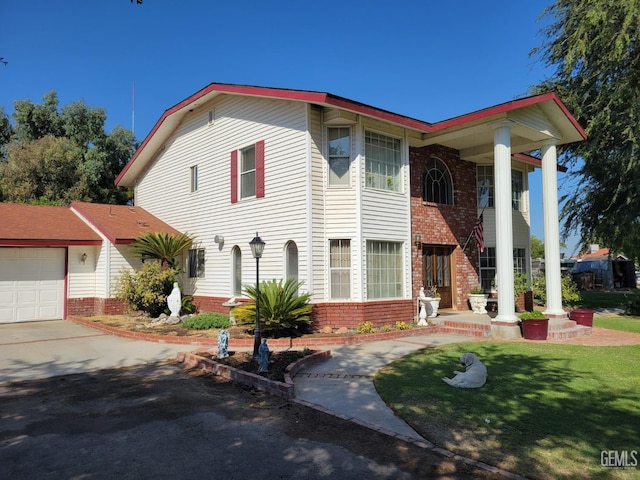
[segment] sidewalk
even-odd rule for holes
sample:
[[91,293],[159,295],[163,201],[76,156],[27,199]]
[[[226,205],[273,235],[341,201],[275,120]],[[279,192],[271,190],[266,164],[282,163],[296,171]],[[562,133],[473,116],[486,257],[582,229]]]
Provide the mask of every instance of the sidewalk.
[[394,340],[374,342],[365,344],[331,347],[332,357],[327,360],[302,369],[293,378],[297,400],[315,406],[319,406],[333,414],[395,436],[400,436],[413,440],[426,441],[388,407],[377,393],[373,383],[373,377],[378,370],[396,359],[422,348],[450,343],[455,343],[474,340],[473,338],[447,334],[431,334],[422,336],[407,337]]

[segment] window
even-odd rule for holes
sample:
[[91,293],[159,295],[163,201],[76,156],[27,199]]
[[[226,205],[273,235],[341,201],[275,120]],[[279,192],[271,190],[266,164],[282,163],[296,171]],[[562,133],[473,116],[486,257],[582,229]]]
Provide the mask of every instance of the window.
[[327,132],[328,140],[328,161],[329,167],[328,182],[329,186],[350,186],[350,174],[349,176],[351,153],[350,128],[346,127],[341,128],[328,128]]
[[379,241],[367,241],[367,297],[370,299],[393,298],[403,297],[403,264],[402,243]]
[[[478,195],[478,208],[494,208],[494,171],[493,166],[477,166]],[[512,196],[512,208],[519,211],[522,206],[522,197],[524,188],[523,177],[523,172],[516,170],[511,170]]]
[[233,295],[238,296],[242,295],[242,270],[241,266],[242,264],[241,251],[239,247],[235,246],[232,250],[232,256],[233,272],[232,285]]
[[286,279],[293,279],[298,281],[298,249],[296,243],[293,241],[289,241],[286,245],[285,250],[286,254],[285,261],[286,275]]
[[200,278],[204,277],[205,269],[205,249],[190,249],[188,252],[188,274],[189,278]]
[[395,138],[372,132],[365,132],[366,182],[366,186],[372,188],[394,191],[401,191],[401,161],[400,140]]
[[190,167],[190,191],[195,193],[198,189],[198,167],[197,165]]
[[235,150],[231,152],[231,160],[230,164],[231,174],[231,203],[236,203],[239,199],[254,198],[261,198],[265,196],[264,164],[265,158],[265,141],[259,141],[253,145],[239,150]]
[[256,193],[256,176],[255,153],[255,145],[240,151],[240,198],[254,197]]
[[449,171],[445,164],[440,160],[436,158],[431,158],[427,163],[427,170],[424,179],[424,201],[449,205],[453,205],[453,185],[451,176]]
[[[485,251],[480,253],[480,281],[481,285],[486,291],[490,291],[495,286],[496,268],[496,251],[495,247],[485,247]],[[523,248],[513,248],[514,274],[526,274],[527,270],[526,264],[527,266],[526,250]]]
[[526,250],[523,248],[514,248],[513,251],[514,269],[514,273],[521,274],[527,274],[527,269],[526,265],[527,261],[526,254]]
[[477,190],[478,198],[477,202],[478,208],[494,208],[493,170],[493,166],[477,166]]
[[496,251],[495,247],[485,247],[484,252],[480,252],[480,283],[483,289],[488,292],[495,286],[496,268]]
[[523,182],[523,175],[521,171],[515,170],[511,170],[512,186],[512,208],[517,211],[520,211],[522,206]]
[[330,240],[329,264],[330,284],[330,299],[349,299],[351,296],[350,290],[351,282],[351,269],[350,246],[350,240],[346,239],[340,239],[336,240]]

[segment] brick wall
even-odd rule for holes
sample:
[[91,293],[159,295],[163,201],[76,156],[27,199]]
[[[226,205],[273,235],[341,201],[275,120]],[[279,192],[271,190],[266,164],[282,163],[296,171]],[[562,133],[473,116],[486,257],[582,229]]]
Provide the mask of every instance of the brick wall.
[[[454,308],[461,310],[469,309],[467,298],[469,291],[478,284],[478,257],[477,250],[472,243],[463,253],[462,247],[470,234],[477,218],[476,183],[476,168],[474,163],[461,160],[457,151],[440,145],[433,145],[420,148],[410,148],[411,194],[411,238],[415,238],[418,233],[422,236],[422,244],[444,245],[453,247],[452,260],[452,300]],[[443,205],[424,201],[424,176],[426,172],[426,161],[435,156],[447,166],[452,176],[454,192],[454,205]],[[414,244],[412,248],[412,273],[413,297],[416,298],[422,283],[422,247]]]
[[71,298],[67,300],[67,314],[75,316],[111,315],[119,315],[125,313],[125,306],[122,300],[113,298],[107,298],[86,297],[82,298]]
[[413,321],[415,314],[415,308],[413,300],[387,300],[385,301],[374,301],[358,303],[354,302],[342,302],[320,303],[313,305],[312,320],[312,330],[319,330],[325,327],[339,328],[344,327],[351,329],[366,321],[371,321],[376,328],[385,325],[393,325],[398,321],[409,323]]

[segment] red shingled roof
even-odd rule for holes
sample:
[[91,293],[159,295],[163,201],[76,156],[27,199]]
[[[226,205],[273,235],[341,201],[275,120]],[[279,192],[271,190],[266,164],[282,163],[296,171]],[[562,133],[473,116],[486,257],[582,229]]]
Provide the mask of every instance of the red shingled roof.
[[114,244],[129,244],[136,238],[144,234],[162,232],[170,234],[177,234],[181,233],[140,207],[136,206],[99,204],[78,202],[72,202],[70,208],[85,219],[104,235]]
[[80,245],[98,245],[102,243],[100,236],[95,232],[71,211],[67,207],[31,205],[7,203],[0,203],[0,246],[57,246]]

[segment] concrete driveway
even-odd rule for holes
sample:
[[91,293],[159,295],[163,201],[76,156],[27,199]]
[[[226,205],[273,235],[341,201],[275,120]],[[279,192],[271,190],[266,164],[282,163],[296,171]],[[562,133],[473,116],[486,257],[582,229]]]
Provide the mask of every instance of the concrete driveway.
[[161,361],[175,358],[177,352],[191,350],[195,347],[188,345],[177,345],[124,339],[63,320],[52,321],[0,324],[0,383],[22,380],[33,380],[68,374],[84,373],[107,368],[125,367]]

